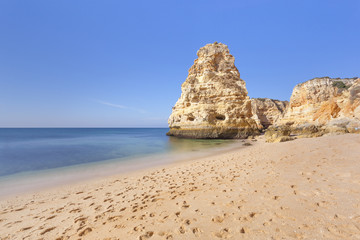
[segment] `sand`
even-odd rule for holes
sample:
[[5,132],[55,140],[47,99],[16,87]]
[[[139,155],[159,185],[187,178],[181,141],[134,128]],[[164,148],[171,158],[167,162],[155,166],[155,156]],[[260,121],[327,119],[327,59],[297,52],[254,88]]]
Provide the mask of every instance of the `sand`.
[[0,239],[169,239],[360,239],[360,135],[348,134],[344,135],[307,139],[298,139],[294,141],[281,143],[267,143],[261,138],[251,146],[215,156],[115,176],[59,187],[30,194],[9,197],[0,201]]

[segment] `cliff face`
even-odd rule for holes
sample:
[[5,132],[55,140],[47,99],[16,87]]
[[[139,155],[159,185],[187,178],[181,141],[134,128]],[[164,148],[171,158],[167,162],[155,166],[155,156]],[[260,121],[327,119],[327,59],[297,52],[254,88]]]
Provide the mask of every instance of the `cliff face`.
[[272,125],[282,117],[289,103],[288,101],[283,101],[275,100],[267,98],[253,98],[255,99],[251,99],[251,104],[252,108],[253,118],[261,128],[266,128]]
[[198,59],[195,60],[193,65],[189,70],[188,76],[186,80],[182,85],[182,93],[174,107],[168,121],[170,129],[168,135],[173,136],[192,138],[245,138],[251,135],[255,135],[259,134],[258,126],[256,122],[253,118],[251,101],[247,95],[245,83],[240,77],[239,71],[234,64],[235,58],[230,54],[227,45],[218,43],[208,44],[200,49],[197,53]]
[[289,107],[285,114],[284,118],[279,122],[284,123],[294,122],[294,124],[308,123],[309,122],[322,125],[327,123],[331,120],[336,118],[348,116],[351,117],[353,110],[346,108],[350,103],[350,89],[357,81],[357,85],[359,80],[360,79],[354,78],[334,79],[326,77],[324,78],[315,78],[306,82],[299,84],[294,88],[290,101]]
[[299,84],[294,88],[290,101],[289,106],[286,111],[283,118],[278,120],[275,125],[282,126],[291,126],[292,132],[299,135],[314,136],[319,136],[326,133],[337,132],[360,132],[360,78],[354,78],[334,79],[327,77],[322,78],[315,78],[306,82]]

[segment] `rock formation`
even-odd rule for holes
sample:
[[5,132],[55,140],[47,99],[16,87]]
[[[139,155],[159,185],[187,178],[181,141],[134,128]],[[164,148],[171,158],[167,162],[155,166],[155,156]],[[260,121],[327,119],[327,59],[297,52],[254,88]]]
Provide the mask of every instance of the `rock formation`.
[[261,128],[267,128],[272,125],[282,117],[289,103],[288,101],[272,100],[274,99],[264,98],[253,98],[255,99],[251,99],[251,104],[252,108],[253,118]]
[[283,125],[281,126],[271,126],[266,130],[265,134],[265,138],[267,142],[283,142],[293,140],[295,139],[295,137],[291,137],[291,129],[289,126]]
[[268,142],[281,141],[293,140],[295,135],[302,137],[314,137],[329,133],[360,132],[360,78],[315,78],[295,86],[291,97],[290,102],[264,98],[250,99],[247,95],[245,83],[240,77],[239,71],[234,64],[234,57],[230,54],[227,46],[220,43],[213,43],[201,48],[197,53],[198,57],[189,71],[188,77],[181,87],[182,93],[174,107],[168,121],[170,129],[167,135],[190,138],[245,138],[259,134],[261,130],[268,129],[265,135]]
[[[279,119],[275,124],[279,127],[286,125],[291,127],[291,133],[297,135],[308,137],[316,137],[328,133],[341,132],[339,133],[354,132],[360,132],[360,78],[343,78],[345,79],[324,77],[322,78],[315,78],[306,82],[296,85],[292,94],[289,105],[285,113],[283,118]],[[268,140],[271,141],[270,137]]]
[[253,118],[251,101],[247,95],[245,83],[240,77],[239,71],[234,64],[235,59],[229,52],[228,48],[225,44],[215,42],[214,44],[208,44],[200,49],[197,53],[198,59],[195,60],[193,66],[189,69],[189,73],[187,79],[182,85],[182,93],[174,107],[168,121],[170,129],[167,135],[190,138],[246,138],[246,137],[259,134],[259,130],[258,125]]

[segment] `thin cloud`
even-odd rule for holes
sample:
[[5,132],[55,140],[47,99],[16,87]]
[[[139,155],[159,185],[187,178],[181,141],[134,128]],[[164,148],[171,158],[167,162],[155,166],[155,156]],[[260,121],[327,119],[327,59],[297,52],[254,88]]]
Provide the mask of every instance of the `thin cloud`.
[[97,102],[102,104],[105,105],[117,108],[125,109],[129,108],[127,106],[116,104],[111,103],[99,100],[97,100]]
[[115,104],[100,100],[96,100],[96,102],[97,102],[104,105],[110,106],[116,108],[124,109],[128,109],[131,110],[136,111],[143,114],[148,112],[142,109],[139,109],[126,106],[118,104]]

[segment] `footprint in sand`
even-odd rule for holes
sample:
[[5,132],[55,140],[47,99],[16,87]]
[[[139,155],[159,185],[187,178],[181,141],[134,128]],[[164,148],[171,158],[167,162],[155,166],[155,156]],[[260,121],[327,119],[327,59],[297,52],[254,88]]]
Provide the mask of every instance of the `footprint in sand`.
[[199,236],[201,234],[202,230],[200,228],[194,227],[196,228],[192,228],[191,230],[193,233],[194,234],[197,236]]
[[19,231],[25,231],[31,229],[33,227],[26,227],[24,228],[23,228]]
[[252,218],[254,218],[256,214],[255,212],[251,212],[250,214],[249,212],[249,217]]
[[56,217],[56,215],[54,215],[49,217],[45,220],[49,220],[52,219]]
[[23,208],[19,208],[12,211],[12,212],[15,211],[20,211],[25,209],[27,207],[21,207]]
[[184,201],[182,207],[184,209],[186,209],[190,207],[189,203],[188,205],[186,201]]
[[184,226],[180,226],[179,231],[180,234],[184,234],[186,231]]
[[55,229],[57,227],[50,227],[52,228],[48,228],[39,234],[43,235]]
[[222,216],[216,216],[212,218],[212,221],[216,223],[222,223],[223,222],[225,218],[225,214]]
[[81,212],[81,209],[79,208],[75,209],[71,209],[73,210],[69,211],[69,213],[76,213]]
[[148,239],[152,237],[154,233],[153,231],[149,231],[139,237],[139,240],[143,240]]
[[186,225],[190,225],[191,223],[192,222],[188,219],[187,218],[184,222]]
[[108,221],[113,222],[114,222],[122,218],[124,216],[120,215],[116,215],[118,216],[113,216],[108,218]]
[[61,213],[64,208],[65,207],[60,207],[62,208],[59,208],[55,210],[57,213]]
[[91,232],[92,230],[93,229],[89,227],[85,229],[78,234],[80,236],[84,236]]
[[227,228],[225,228],[216,233],[214,233],[214,236],[218,238],[226,238],[231,237],[230,230]]
[[74,221],[74,223],[80,222],[80,226],[83,226],[85,223],[88,217],[78,217],[80,218],[76,218]]

